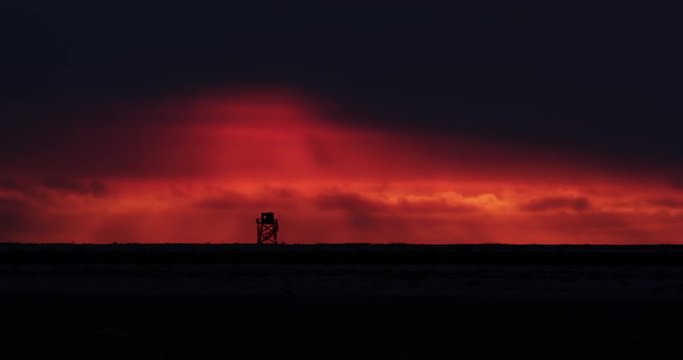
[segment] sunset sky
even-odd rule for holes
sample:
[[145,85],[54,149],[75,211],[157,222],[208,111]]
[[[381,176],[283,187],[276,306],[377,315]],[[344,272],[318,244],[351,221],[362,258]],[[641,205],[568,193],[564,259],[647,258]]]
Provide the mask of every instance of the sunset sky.
[[277,2],[254,2],[250,5],[152,7],[123,1],[94,7],[90,2],[0,1],[1,78],[0,92],[0,242],[187,243],[255,242],[255,219],[261,211],[274,211],[281,222],[280,240],[287,243],[388,242],[426,243],[615,244],[683,243],[683,159],[680,55],[668,45],[680,24],[636,8],[543,8],[509,4],[439,7],[428,2],[333,2],[282,5]]

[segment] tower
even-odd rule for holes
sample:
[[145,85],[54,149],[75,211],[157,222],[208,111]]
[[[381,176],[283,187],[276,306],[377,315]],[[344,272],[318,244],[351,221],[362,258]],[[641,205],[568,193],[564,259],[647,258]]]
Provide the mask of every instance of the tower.
[[278,219],[276,219],[273,212],[262,212],[260,218],[256,218],[257,230],[257,244],[277,244],[277,235],[279,228]]

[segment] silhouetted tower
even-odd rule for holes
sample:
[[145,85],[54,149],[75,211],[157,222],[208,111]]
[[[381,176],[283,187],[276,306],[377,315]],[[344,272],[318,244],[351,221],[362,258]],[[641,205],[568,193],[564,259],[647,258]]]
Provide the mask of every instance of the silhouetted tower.
[[257,244],[277,244],[277,234],[279,230],[278,219],[276,219],[273,212],[262,212],[260,218],[256,218],[257,230]]

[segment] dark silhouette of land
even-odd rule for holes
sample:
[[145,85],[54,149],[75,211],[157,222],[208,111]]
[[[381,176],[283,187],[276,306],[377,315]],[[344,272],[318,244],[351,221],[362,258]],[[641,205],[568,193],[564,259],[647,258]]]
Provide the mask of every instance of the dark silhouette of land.
[[[409,358],[419,359],[512,357],[517,358],[653,358],[671,351],[678,352],[676,334],[667,329],[683,320],[683,246],[559,246],[455,245],[451,246],[350,244],[344,245],[40,245],[0,244],[0,336],[8,346],[37,352],[58,347],[72,355],[120,358],[136,348],[135,356],[150,358],[193,358],[228,354],[260,358],[286,355],[301,358]],[[109,349],[105,354],[87,349]]]
[[599,245],[503,245],[495,244],[473,245],[347,244],[283,245],[225,244],[108,244],[104,245],[84,244],[0,244],[0,263],[96,263],[119,264],[192,263],[199,264],[222,263],[235,263],[346,264],[482,264],[521,265],[526,264],[545,265],[646,265],[683,266],[683,246],[673,245],[631,245],[627,246]]

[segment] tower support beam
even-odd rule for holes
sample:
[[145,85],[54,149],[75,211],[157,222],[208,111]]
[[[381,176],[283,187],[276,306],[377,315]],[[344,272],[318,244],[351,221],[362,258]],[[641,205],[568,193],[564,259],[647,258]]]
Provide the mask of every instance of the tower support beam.
[[278,219],[276,219],[273,212],[261,212],[261,217],[256,219],[257,229],[257,244],[278,244],[277,236],[279,229]]

